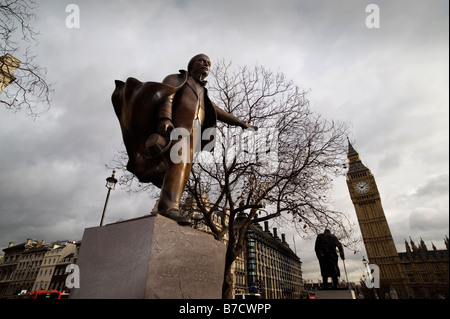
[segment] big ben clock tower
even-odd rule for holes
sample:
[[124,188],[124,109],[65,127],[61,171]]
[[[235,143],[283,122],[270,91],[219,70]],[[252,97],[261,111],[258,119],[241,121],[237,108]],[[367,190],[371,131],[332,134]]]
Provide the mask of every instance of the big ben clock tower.
[[394,288],[400,297],[407,297],[409,293],[405,271],[400,263],[399,257],[383,209],[379,192],[373,175],[369,169],[361,162],[359,155],[348,140],[348,156],[349,168],[347,174],[347,183],[351,199],[354,205],[363,240],[370,264],[375,264],[379,267],[380,273],[380,288],[387,291],[391,288]]

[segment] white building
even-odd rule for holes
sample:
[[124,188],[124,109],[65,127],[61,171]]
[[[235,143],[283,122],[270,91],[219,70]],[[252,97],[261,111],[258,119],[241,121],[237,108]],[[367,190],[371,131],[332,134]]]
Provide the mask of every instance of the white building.
[[58,241],[53,243],[52,243],[48,250],[45,254],[33,287],[33,291],[40,290],[48,290],[53,276],[55,272],[55,268],[62,258],[68,255],[76,252],[76,246],[75,242],[67,241]]

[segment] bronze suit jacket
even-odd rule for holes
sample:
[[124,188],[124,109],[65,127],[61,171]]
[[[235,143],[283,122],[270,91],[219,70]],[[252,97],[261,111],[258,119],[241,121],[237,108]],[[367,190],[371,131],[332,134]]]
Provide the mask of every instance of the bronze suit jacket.
[[[185,128],[190,133],[191,133],[199,99],[197,92],[195,80],[191,76],[187,76],[187,78],[184,70],[180,70],[180,74],[175,74],[167,76],[163,81],[164,84],[180,88],[177,91],[166,99],[159,107],[158,114],[158,118],[170,118],[175,128]],[[205,92],[204,97],[205,116],[202,127],[202,134],[206,128],[212,128],[216,126],[217,118],[217,111],[218,107],[209,99],[206,88],[204,88]],[[202,141],[202,146],[206,145],[211,140]],[[181,86],[178,84],[183,83]]]

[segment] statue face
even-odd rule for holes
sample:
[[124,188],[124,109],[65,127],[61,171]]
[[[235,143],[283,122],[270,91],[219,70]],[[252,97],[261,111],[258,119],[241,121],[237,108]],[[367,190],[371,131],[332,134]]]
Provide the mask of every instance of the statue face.
[[211,63],[209,57],[205,55],[200,55],[195,58],[195,59],[191,67],[190,73],[195,77],[200,77],[198,78],[203,79],[208,76],[211,65]]

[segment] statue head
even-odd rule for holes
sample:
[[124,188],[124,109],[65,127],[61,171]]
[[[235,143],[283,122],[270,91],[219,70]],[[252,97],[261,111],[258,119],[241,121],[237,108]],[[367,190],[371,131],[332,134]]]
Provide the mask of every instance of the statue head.
[[208,76],[211,65],[211,62],[208,56],[204,54],[198,54],[191,59],[188,64],[188,71],[192,76],[198,80],[202,80],[206,78]]

